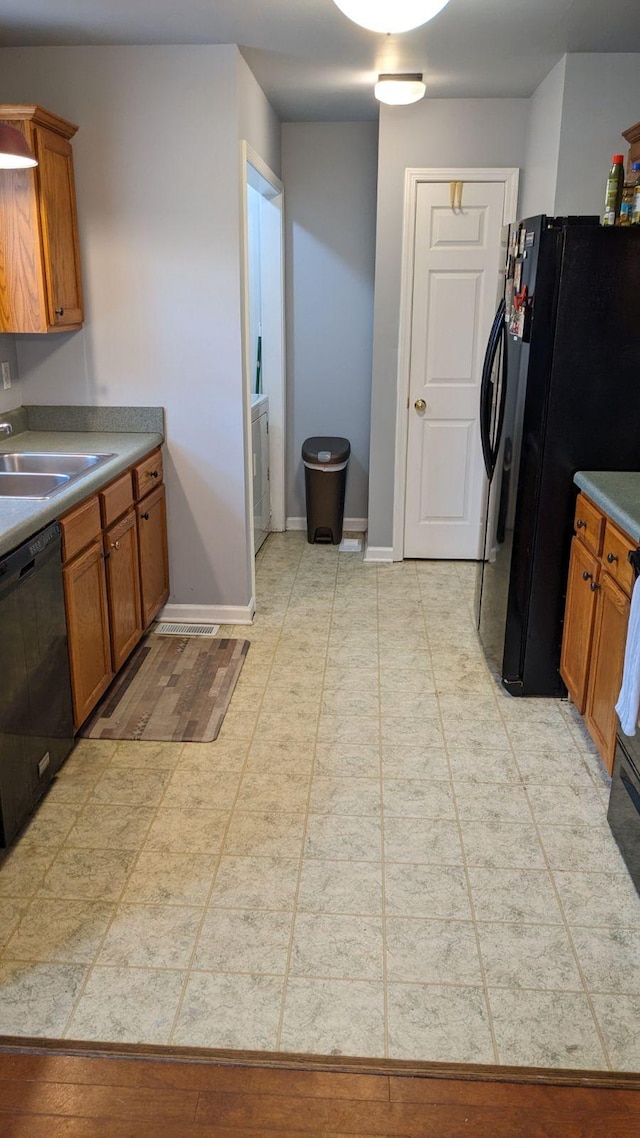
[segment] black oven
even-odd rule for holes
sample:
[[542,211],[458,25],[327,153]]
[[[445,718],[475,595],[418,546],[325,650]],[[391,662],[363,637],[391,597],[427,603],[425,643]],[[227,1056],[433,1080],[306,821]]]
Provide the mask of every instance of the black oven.
[[618,733],[612,783],[608,811],[609,824],[637,890],[640,894],[640,742],[637,736],[632,738]]

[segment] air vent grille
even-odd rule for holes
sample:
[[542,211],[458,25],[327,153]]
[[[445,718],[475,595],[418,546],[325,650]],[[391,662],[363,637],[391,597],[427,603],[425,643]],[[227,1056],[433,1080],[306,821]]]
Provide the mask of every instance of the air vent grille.
[[165,622],[161,622],[156,625],[153,631],[157,634],[165,635],[188,636],[214,636],[219,630],[220,625],[211,625]]

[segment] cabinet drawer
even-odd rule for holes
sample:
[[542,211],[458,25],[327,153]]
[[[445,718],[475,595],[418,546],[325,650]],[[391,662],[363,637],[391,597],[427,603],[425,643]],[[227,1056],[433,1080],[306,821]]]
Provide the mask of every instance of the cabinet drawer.
[[637,549],[637,544],[630,541],[614,524],[607,520],[605,530],[603,550],[603,567],[630,596],[633,588],[634,578],[634,571],[628,559],[629,551]]
[[133,490],[131,472],[128,471],[99,493],[103,527],[107,528],[133,505]]
[[163,468],[161,451],[157,450],[133,467],[133,481],[135,500],[138,501],[163,481]]
[[84,548],[101,536],[101,521],[99,499],[95,496],[87,500],[59,520],[62,532],[62,556],[64,562],[68,561]]
[[581,492],[577,497],[574,525],[576,533],[592,552],[598,557],[601,553],[605,522],[604,516],[597,507],[592,504]]

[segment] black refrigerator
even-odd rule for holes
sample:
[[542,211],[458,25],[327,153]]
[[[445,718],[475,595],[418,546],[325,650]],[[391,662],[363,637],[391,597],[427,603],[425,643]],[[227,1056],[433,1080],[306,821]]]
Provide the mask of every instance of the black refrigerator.
[[481,389],[480,425],[487,480],[483,557],[478,566],[476,605],[477,626],[487,659],[512,695],[557,697],[566,694],[559,671],[566,584],[576,493],[573,477],[577,470],[640,470],[640,227],[602,227],[596,217],[551,218],[543,215],[527,219],[510,230],[504,289],[485,355]]

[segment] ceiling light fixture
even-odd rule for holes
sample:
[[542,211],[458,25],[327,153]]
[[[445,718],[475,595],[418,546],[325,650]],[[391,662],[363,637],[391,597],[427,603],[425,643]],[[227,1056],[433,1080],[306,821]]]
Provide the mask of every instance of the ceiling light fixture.
[[0,169],[22,169],[37,166],[37,161],[24,136],[18,129],[1,123],[0,128]]
[[425,95],[426,87],[421,73],[409,73],[407,74],[380,74],[374,90],[376,98],[381,102],[391,105],[405,105],[419,101]]
[[334,0],[339,9],[350,19],[361,26],[373,31],[383,33],[398,33],[407,31],[422,25],[432,19],[445,7],[449,0]]

